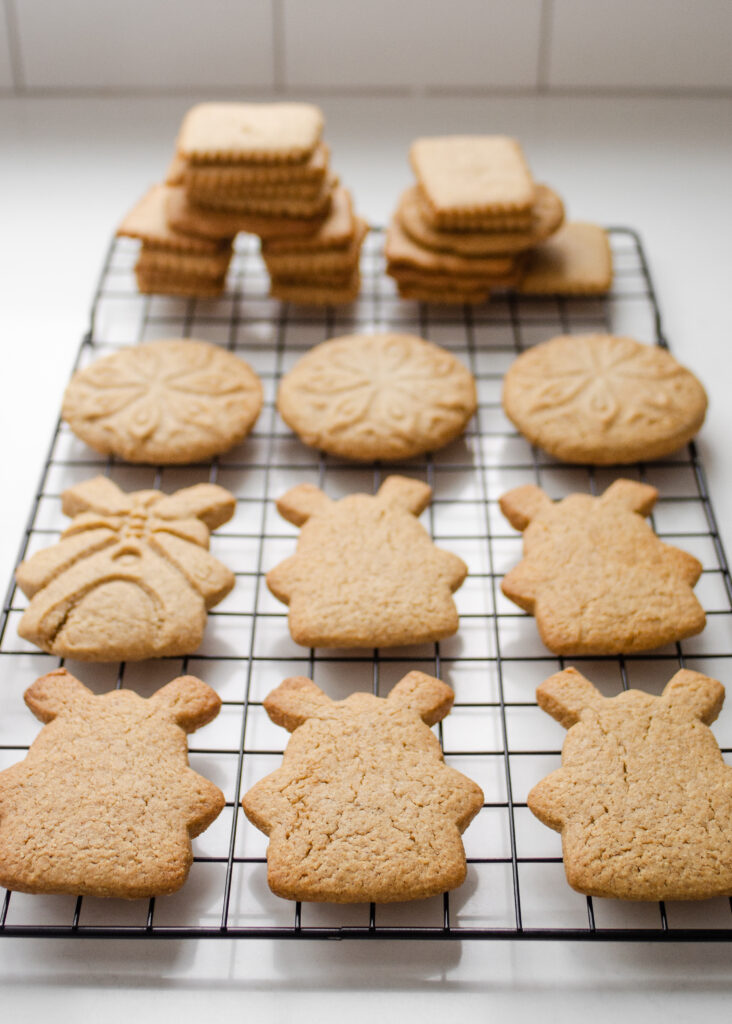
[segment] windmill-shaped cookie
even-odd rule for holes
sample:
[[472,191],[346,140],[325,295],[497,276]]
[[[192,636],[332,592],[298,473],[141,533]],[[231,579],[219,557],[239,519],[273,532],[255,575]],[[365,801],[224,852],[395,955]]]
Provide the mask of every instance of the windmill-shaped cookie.
[[534,787],[528,795],[528,806],[543,823],[562,834],[564,863],[569,884],[582,893],[634,900],[677,900],[732,895],[732,768],[726,765],[708,724],[716,719],[725,697],[721,683],[697,672],[679,670],[667,684],[660,698],[634,689],[606,699],[582,674],[570,668],[549,678],[536,690],[539,705],[569,730],[562,750],[562,766]]
[[484,803],[480,787],[444,763],[438,740],[428,726],[442,719],[452,707],[453,691],[440,680],[412,671],[383,699],[364,693],[354,693],[344,701],[332,702],[313,682],[304,678],[287,679],[264,700],[270,719],[292,732],[281,767],[254,786],[243,798],[243,809],[254,825],[269,836],[268,881],[276,895],[295,900],[346,902],[389,902],[427,897],[461,885],[466,873],[465,854],[460,836]]
[[230,519],[236,506],[232,494],[214,484],[199,484],[167,495],[155,490],[124,493],[109,479],[99,476],[62,492],[62,511],[74,519],[55,546],[39,551],[17,568],[17,584],[31,600],[19,624],[18,633],[51,654],[91,661],[135,660],[192,653],[201,643],[208,609],[224,598],[234,585],[234,575],[207,551],[210,531]]
[[45,724],[23,761],[0,773],[0,886],[29,893],[65,893],[138,898],[173,892],[185,882],[192,861],[191,838],[199,834],[217,817],[225,803],[220,789],[188,767],[186,736],[217,716],[221,702],[213,690],[194,676],[179,677],[145,700],[130,690],[117,690],[98,697],[63,668],[38,679],[24,694],[30,710]]
[[304,483],[290,490],[276,502],[283,518],[302,527],[296,553],[267,573],[267,585],[277,598],[290,606],[289,626],[294,642],[311,647],[366,647],[397,646],[438,640],[456,633],[459,618],[451,595],[464,580],[468,569],[459,557],[436,547],[416,518],[429,502],[432,489],[421,481],[392,475],[383,482],[376,495],[352,494],[334,503],[319,488]]
[[657,489],[632,480],[617,480],[599,497],[575,493],[555,503],[538,486],[524,485],[501,496],[500,507],[513,526],[523,532],[523,559],[502,581],[502,593],[535,617],[542,641],[556,654],[617,654],[647,650],[699,633],[705,626],[705,614],[692,590],[703,568],[693,555],[660,541],[643,517],[650,514],[658,495]]

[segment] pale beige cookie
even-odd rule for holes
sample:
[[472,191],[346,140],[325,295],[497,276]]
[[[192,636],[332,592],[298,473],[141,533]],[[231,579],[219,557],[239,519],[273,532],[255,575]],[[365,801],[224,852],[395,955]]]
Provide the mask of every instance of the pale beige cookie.
[[725,696],[721,683],[697,672],[682,669],[671,678],[660,697],[633,689],[608,699],[572,667],[549,678],[536,690],[539,705],[569,730],[562,750],[562,766],[533,787],[528,797],[529,808],[547,826],[561,833],[565,868],[569,885],[586,895],[633,900],[672,900],[703,899],[732,895],[732,768],[725,764],[709,725],[717,718]]
[[500,276],[513,273],[517,268],[516,258],[510,255],[497,255],[484,257],[472,256],[464,256],[432,250],[414,241],[405,231],[396,219],[392,219],[387,230],[385,246],[385,256],[390,268],[403,268],[425,270],[429,272],[460,275],[469,277],[484,274],[491,276]]
[[176,891],[184,884],[193,860],[191,839],[205,830],[224,808],[224,797],[219,788],[188,766],[186,735],[216,718],[222,703],[214,691],[194,676],[178,677],[145,700],[127,688],[98,696],[62,668],[38,679],[24,694],[29,709],[45,724],[22,761],[0,773],[0,885],[12,891],[131,898],[147,898]]
[[165,185],[154,185],[125,217],[117,229],[117,235],[139,239],[152,246],[185,253],[215,253],[230,243],[235,231],[218,235],[214,241],[186,234],[185,230],[170,223],[167,216],[168,204],[171,196],[184,193],[182,189],[178,189]]
[[192,203],[187,199],[184,188],[170,188],[167,195],[166,210],[168,222],[177,231],[185,232],[208,239],[228,239],[240,232],[256,234],[263,238],[290,238],[294,236],[314,235],[324,223],[326,217],[300,218],[291,218],[229,212],[205,208]]
[[169,171],[169,177],[175,177],[169,184],[183,184],[187,189],[224,190],[239,190],[252,186],[257,186],[285,184],[290,186],[322,183],[329,166],[329,147],[321,142],[306,161],[296,164],[255,164],[238,162],[230,163],[192,164],[177,156]]
[[361,283],[360,273],[357,269],[346,280],[343,284],[328,285],[315,281],[311,283],[300,283],[282,282],[276,279],[271,279],[270,290],[270,296],[284,302],[290,302],[303,305],[334,305],[347,304],[355,301],[359,295]]
[[505,374],[502,399],[506,415],[530,441],[564,461],[602,465],[654,459],[677,450],[695,435],[704,421],[707,405],[706,393],[696,377],[659,346],[646,345],[629,338],[604,334],[563,335],[533,347],[520,355]]
[[281,381],[276,404],[283,418],[305,443],[344,457],[365,461],[400,459],[442,447],[463,432],[476,407],[476,390],[472,375],[451,353],[414,335],[383,333],[350,335],[325,341],[311,349]]
[[289,627],[294,641],[307,647],[391,647],[435,641],[456,633],[459,621],[452,594],[464,581],[468,569],[460,558],[435,546],[416,517],[429,504],[431,489],[420,481],[392,475],[383,482],[376,495],[354,494],[334,503],[314,485],[302,484],[290,490],[276,502],[282,517],[302,527],[296,553],[267,573],[267,585],[278,599],[289,605]]
[[198,484],[167,495],[155,490],[124,493],[108,478],[99,476],[62,492],[62,511],[73,520],[57,544],[37,552],[19,565],[15,575],[19,587],[31,600],[18,625],[18,634],[50,653],[79,660],[98,661],[135,660],[192,653],[202,642],[207,612],[233,589],[235,578],[228,568],[208,553],[209,531],[228,521],[235,512],[235,499],[229,492],[214,484]]
[[368,230],[368,224],[361,218],[355,218],[355,229],[349,245],[307,250],[299,248],[291,251],[271,251],[268,243],[263,243],[262,252],[267,268],[271,275],[323,273],[341,272],[346,270],[351,272],[358,264],[361,247]]
[[296,218],[310,218],[328,215],[332,200],[332,194],[338,179],[334,176],[329,176],[313,196],[306,196],[295,194],[268,195],[259,196],[249,191],[240,194],[232,193],[209,193],[198,195],[187,194],[190,202],[203,208],[223,211],[250,216]]
[[262,251],[265,258],[277,254],[318,251],[335,247],[343,247],[350,244],[356,231],[357,223],[354,214],[351,193],[340,185],[333,192],[331,207],[327,216],[314,231],[306,235],[291,233],[291,237],[276,237],[272,234],[263,238]]
[[453,694],[447,685],[420,672],[411,672],[396,685],[385,700],[366,693],[355,693],[343,701],[332,702],[311,680],[300,677],[287,679],[265,699],[265,707],[272,720],[292,732],[281,767],[256,784],[242,799],[243,810],[255,826],[268,835],[268,882],[274,893],[286,899],[343,903],[400,901],[430,897],[460,885],[466,877],[466,858],[460,836],[484,804],[483,793],[474,782],[445,764],[438,740],[429,727],[446,716],[452,706]]
[[529,213],[535,200],[535,186],[519,143],[514,139],[504,136],[474,136],[420,137],[410,147],[410,161],[424,196],[438,224],[445,227],[497,214],[510,213]]
[[608,236],[602,228],[594,224],[578,222],[567,222],[553,237],[542,243],[528,253],[526,272],[520,289],[524,294],[535,295],[557,294],[562,295],[584,295],[603,294],[611,289],[613,277],[612,256]]
[[76,372],[66,390],[61,414],[74,433],[98,452],[117,455],[127,461],[162,464],[189,463],[226,451],[247,436],[261,410],[263,395],[261,382],[245,361],[216,345],[190,339],[158,340],[119,350]]
[[183,120],[177,143],[177,152],[192,164],[209,162],[282,163],[299,163],[308,160],[320,142],[323,126],[323,115],[318,107],[303,103],[202,103],[190,109]]
[[607,655],[638,652],[668,644],[699,633],[705,627],[705,614],[692,589],[702,571],[701,563],[689,553],[660,541],[643,517],[649,515],[659,494],[655,488],[630,480],[616,480],[600,498],[577,493],[555,503],[539,488],[531,484],[516,488],[500,497],[500,508],[515,528],[524,532],[523,560],[503,578],[502,591],[508,598],[535,617],[541,639],[550,650],[559,655]]
[[219,297],[225,289],[225,277],[216,278],[165,272],[141,272],[137,271],[136,276],[138,291],[144,294],[157,294],[179,296],[186,298],[211,299]]
[[517,253],[536,245],[555,232],[563,224],[564,210],[560,197],[545,185],[536,185],[536,200],[531,211],[531,225],[527,231],[456,231],[440,230],[430,226],[424,214],[423,204],[419,201],[419,190],[414,186],[403,193],[395,215],[402,228],[417,243],[436,252],[447,252],[466,257],[475,257]]
[[188,253],[153,247],[143,244],[134,270],[144,277],[160,274],[172,276],[211,278],[218,280],[226,275],[231,260],[232,252],[231,248],[224,249],[211,253]]

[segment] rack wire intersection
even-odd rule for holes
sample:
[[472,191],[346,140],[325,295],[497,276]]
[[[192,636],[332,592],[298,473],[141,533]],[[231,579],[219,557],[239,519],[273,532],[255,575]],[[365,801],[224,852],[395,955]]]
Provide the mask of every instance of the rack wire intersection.
[[[634,685],[658,693],[680,665],[732,681],[732,583],[696,445],[670,458],[616,470],[564,466],[526,443],[504,418],[500,404],[501,377],[520,350],[558,334],[608,330],[666,346],[660,314],[641,241],[632,229],[610,230],[616,272],[613,293],[600,299],[533,299],[506,293],[483,306],[458,308],[403,302],[384,273],[381,232],[370,232],[362,257],[363,289],[357,304],[321,310],[282,304],[267,297],[268,279],[253,238],[240,235],[225,297],[212,301],[138,295],[133,274],[137,243],[115,239],[105,260],[77,367],[119,347],[162,337],[197,337],[220,344],[246,359],[264,380],[265,404],[256,428],[244,443],[216,460],[188,467],[136,467],[95,454],[57,423],[17,561],[54,541],[65,526],[59,495],[67,486],[102,472],[127,489],[158,487],[167,490],[210,479],[230,489],[237,497],[236,517],[212,537],[212,551],[235,571],[238,585],[211,613],[203,647],[192,656],[139,664],[67,666],[98,692],[129,685],[145,696],[182,671],[200,675],[220,693],[224,704],[219,718],[190,740],[190,765],[223,788],[228,803],[217,821],[194,842],[195,858],[188,881],[178,893],[147,902],[0,893],[0,936],[140,938],[717,940],[732,940],[732,905],[728,899],[658,905],[585,898],[565,883],[559,837],[535,820],[525,804],[529,788],[558,764],[564,731],[534,703],[535,686],[565,664],[540,643],[534,622],[501,595],[500,578],[520,557],[521,540],[499,514],[497,499],[507,488],[537,482],[556,499],[574,491],[600,492],[620,475],[647,481],[661,490],[652,519],[656,533],[696,554],[705,567],[696,591],[709,616],[702,635],[652,653],[621,658],[571,658],[608,696]],[[446,679],[456,689],[455,709],[436,729],[448,761],[481,784],[487,803],[464,836],[469,874],[464,886],[445,896],[409,904],[344,906],[290,903],[273,896],[266,885],[265,838],[246,821],[239,803],[242,793],[278,764],[287,737],[265,715],[262,698],[288,674],[308,674],[336,700],[362,688],[384,696],[404,673],[416,667]],[[414,648],[344,652],[299,649],[288,636],[285,608],[268,593],[263,575],[294,549],[295,529],[277,517],[273,499],[297,482],[312,481],[334,498],[356,490],[373,492],[392,470],[425,479],[433,489],[433,501],[422,518],[436,542],[463,557],[471,573],[456,597],[461,616],[460,631],[450,640]],[[464,437],[438,452],[396,465],[357,467],[305,448],[282,423],[273,404],[278,379],[311,345],[334,335],[381,328],[417,333],[451,350],[468,365],[478,381],[479,409]],[[11,582],[0,623],[0,661],[3,671],[0,770],[22,758],[39,727],[21,701],[28,684],[60,663],[17,637],[16,625],[26,600]],[[732,707],[713,727],[726,757],[732,753]]]

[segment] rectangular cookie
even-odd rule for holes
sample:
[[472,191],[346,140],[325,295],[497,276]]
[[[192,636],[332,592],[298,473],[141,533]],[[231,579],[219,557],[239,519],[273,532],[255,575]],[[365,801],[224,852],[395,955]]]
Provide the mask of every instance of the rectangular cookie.
[[117,228],[117,235],[139,239],[144,243],[177,252],[202,253],[216,253],[231,243],[231,239],[236,232],[229,230],[207,239],[201,237],[195,232],[188,234],[184,229],[170,224],[167,216],[168,202],[171,196],[176,194],[176,189],[169,186],[159,184],[153,186],[128,213]]
[[157,271],[143,271],[135,273],[139,292],[147,294],[164,294],[203,298],[215,298],[223,292],[225,285],[225,275],[218,277],[195,275],[187,275]]
[[274,298],[303,305],[336,305],[350,303],[357,298],[360,288],[360,273],[356,270],[345,285],[331,286],[315,284],[311,285],[303,284],[287,284],[276,281],[271,281],[270,294]]
[[267,185],[285,184],[291,187],[322,184],[328,170],[330,153],[327,145],[321,142],[306,161],[296,164],[251,164],[238,162],[226,163],[192,164],[180,157],[176,157],[170,170],[179,173],[180,180],[174,183],[183,184],[189,189],[225,190]]
[[231,258],[232,252],[231,248],[213,254],[172,252],[143,245],[135,269],[144,275],[148,273],[155,274],[159,272],[172,275],[193,276],[218,278],[226,274]]
[[410,148],[411,165],[434,217],[441,226],[449,227],[473,219],[508,213],[529,213],[535,198],[535,186],[519,143],[514,139],[504,136],[456,136],[418,138]]
[[517,269],[517,259],[509,255],[498,255],[485,257],[475,256],[463,256],[431,250],[415,242],[403,229],[397,219],[392,219],[387,231],[385,247],[385,255],[390,268],[402,267],[438,273],[473,275],[487,274],[500,276],[512,273]]
[[604,294],[611,288],[613,276],[612,257],[609,241],[606,232],[598,225],[582,222],[568,222],[554,236],[529,251],[524,276],[519,290],[526,295],[587,295]]
[[246,232],[258,235],[262,238],[288,238],[315,234],[323,223],[325,217],[301,218],[271,217],[209,209],[191,203],[187,198],[183,187],[168,189],[166,208],[168,221],[174,230],[186,232],[207,239],[228,239],[240,232]]
[[275,237],[271,235],[263,239],[262,250],[264,257],[279,253],[312,252],[350,244],[354,236],[356,225],[350,191],[340,186],[334,189],[330,210],[326,218],[322,220],[316,230],[306,236],[292,232],[290,237],[286,236]]
[[303,163],[308,160],[320,142],[324,120],[321,110],[314,105],[301,103],[204,103],[190,108],[183,121],[177,143],[177,152],[192,164],[216,162],[229,163],[276,164]]
[[219,193],[208,193],[204,199],[200,194],[194,197],[188,193],[188,200],[203,208],[250,215],[273,217],[313,217],[327,214],[332,201],[332,192],[338,180],[332,176],[324,182],[319,191],[310,197],[303,197],[298,195],[258,196],[249,192],[241,194]]
[[269,252],[266,243],[262,247],[263,258],[271,275],[275,276],[289,274],[336,273],[345,269],[351,270],[357,265],[362,244],[369,227],[363,219],[356,217],[356,229],[348,246],[337,246],[309,251]]

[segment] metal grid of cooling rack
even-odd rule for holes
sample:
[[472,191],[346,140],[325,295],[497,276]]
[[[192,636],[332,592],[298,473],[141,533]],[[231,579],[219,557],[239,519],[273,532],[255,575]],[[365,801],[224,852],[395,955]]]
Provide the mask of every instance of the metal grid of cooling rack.
[[[221,344],[245,358],[263,378],[266,401],[256,428],[242,445],[209,463],[187,467],[134,467],[95,455],[60,423],[52,441],[18,559],[54,541],[65,524],[58,499],[63,488],[102,471],[127,489],[155,486],[169,491],[202,480],[217,481],[237,495],[237,516],[212,537],[212,551],[236,571],[236,588],[210,615],[204,644],[194,656],[125,665],[66,665],[97,692],[129,685],[145,696],[182,671],[201,675],[224,699],[220,716],[190,741],[191,765],[223,788],[228,803],[219,818],[194,844],[195,862],[181,892],[146,902],[1,893],[0,934],[8,936],[466,939],[470,938],[732,940],[732,909],[727,899],[691,904],[632,904],[581,897],[565,884],[559,837],[535,820],[525,804],[528,788],[558,765],[564,730],[540,711],[533,698],[536,685],[564,664],[540,644],[533,620],[502,597],[499,578],[519,559],[521,539],[503,520],[496,502],[501,492],[524,482],[539,482],[555,499],[576,490],[598,492],[621,474],[653,483],[661,491],[652,522],[659,535],[695,553],[705,568],[696,590],[709,615],[702,635],[647,655],[572,659],[608,696],[630,685],[658,692],[680,664],[732,680],[732,586],[695,444],[672,458],[617,470],[564,466],[528,445],[502,416],[500,378],[519,350],[559,333],[609,329],[665,346],[657,303],[639,238],[629,229],[611,229],[616,277],[613,292],[605,299],[532,299],[506,294],[481,307],[454,308],[402,302],[383,272],[380,232],[370,234],[362,256],[363,291],[354,306],[321,310],[279,304],[267,296],[267,278],[253,238],[240,237],[225,296],[213,302],[138,295],[132,274],[137,245],[120,239],[110,249],[95,298],[90,331],[80,347],[78,366],[116,348],[159,337],[192,336]],[[487,802],[464,836],[469,874],[463,886],[446,896],[409,904],[346,906],[289,903],[272,895],[266,885],[265,838],[248,823],[238,803],[243,792],[278,764],[287,736],[268,721],[261,700],[288,674],[308,674],[336,700],[362,688],[384,696],[401,676],[415,666],[444,678],[456,689],[455,709],[437,729],[448,762],[481,783]],[[432,485],[434,498],[422,518],[438,544],[459,554],[470,567],[469,578],[455,596],[462,619],[458,635],[438,644],[386,651],[307,651],[294,645],[287,630],[286,611],[264,586],[264,573],[293,550],[296,530],[277,516],[273,498],[298,482],[312,481],[335,497],[357,490],[374,491],[387,471],[417,476]],[[273,402],[278,379],[306,349],[328,336],[378,328],[413,331],[448,348],[469,365],[479,384],[479,410],[464,437],[435,454],[398,465],[357,467],[306,449],[280,421]],[[0,722],[0,769],[21,758],[39,728],[21,700],[27,685],[59,662],[20,640],[15,628],[25,600],[11,583],[0,626],[3,692]],[[732,707],[714,727],[725,755],[732,753]]]

